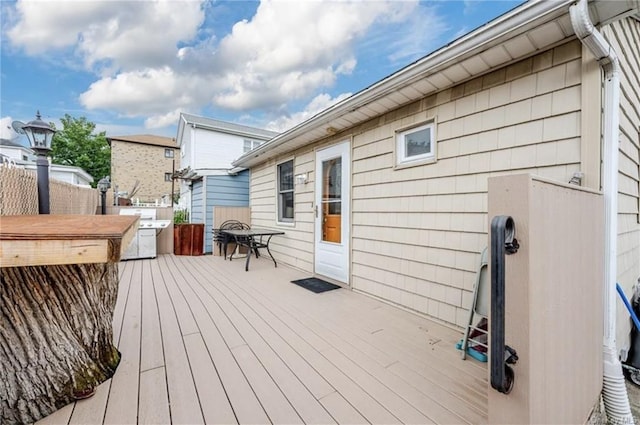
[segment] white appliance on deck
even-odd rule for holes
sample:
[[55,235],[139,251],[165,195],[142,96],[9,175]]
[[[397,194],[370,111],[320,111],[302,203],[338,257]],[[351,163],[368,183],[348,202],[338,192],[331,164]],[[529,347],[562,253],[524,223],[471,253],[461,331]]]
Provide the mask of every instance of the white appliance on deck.
[[160,220],[156,219],[156,210],[152,208],[120,208],[120,215],[138,215],[140,218],[137,232],[129,246],[121,258],[122,260],[148,258],[155,258],[157,255],[157,235],[165,228],[169,226],[172,220]]

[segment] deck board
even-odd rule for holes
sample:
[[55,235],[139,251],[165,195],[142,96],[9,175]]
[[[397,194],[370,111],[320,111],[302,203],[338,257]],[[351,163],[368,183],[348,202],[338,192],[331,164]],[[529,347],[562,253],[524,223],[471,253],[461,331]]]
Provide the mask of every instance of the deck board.
[[158,367],[154,369],[141,371],[140,377],[139,408],[138,424],[161,424],[170,422],[170,416],[166,380],[166,376],[164,367]]
[[135,262],[119,262],[119,283],[117,297],[117,301],[114,309],[113,320],[113,326],[114,344],[118,347],[120,340],[123,320],[124,320],[125,309],[128,303],[127,299],[131,285],[133,269]]
[[105,411],[111,386],[111,380],[102,383],[96,390],[96,393],[90,398],[76,402],[73,409],[73,413],[69,421],[69,425],[98,425],[103,423]]
[[[466,421],[472,423],[481,422],[485,412],[472,410],[464,408],[462,414],[453,414],[446,406],[457,405],[458,401],[454,396],[446,391],[440,391],[440,387],[436,383],[435,390],[427,393],[434,393],[443,405],[437,403],[415,390],[409,385],[389,374],[384,368],[397,363],[390,355],[369,345],[355,333],[346,332],[338,323],[334,323],[329,329],[325,329],[323,325],[312,319],[304,317],[304,313],[298,312],[298,316],[293,318],[291,322],[298,322],[304,325],[303,330],[310,329],[318,335],[322,335],[325,340],[334,347],[338,346],[345,353],[347,358],[358,359],[358,364],[369,362],[369,369],[375,370],[375,376],[387,375],[387,380],[391,381],[397,387],[402,387],[407,394],[406,396],[416,400],[419,405],[439,422],[461,422]],[[328,312],[326,307],[320,307],[320,314],[315,317],[326,317]],[[345,365],[342,370],[357,371],[357,365]],[[421,418],[421,420],[402,419],[408,422],[426,423],[427,419]],[[394,352],[395,343],[386,346],[387,351]],[[286,303],[289,301],[278,292],[278,298]],[[353,319],[357,320],[357,315],[363,312],[355,311]],[[379,329],[379,326],[368,326],[372,329]],[[411,377],[414,383],[422,381]],[[328,359],[336,359],[338,356],[329,356]],[[454,361],[461,362],[460,358],[456,356]],[[378,365],[372,364],[371,360],[378,361]],[[323,319],[324,324],[332,319]],[[295,311],[295,307],[290,307],[289,311]],[[400,409],[405,415],[408,410]],[[380,399],[387,399],[390,397],[376,397]],[[329,293],[338,296],[339,292]],[[341,313],[341,319],[344,319],[344,313]],[[376,386],[365,386],[370,389]],[[371,330],[366,330],[365,335]],[[319,351],[325,351],[322,347]],[[280,311],[281,316],[285,313]],[[261,294],[262,297],[268,294]],[[333,301],[329,300],[329,304]]]
[[123,312],[122,327],[120,333],[118,348],[121,353],[121,359],[116,372],[111,379],[108,402],[106,408],[104,422],[112,424],[136,424],[138,415],[138,394],[140,374],[141,315],[142,269],[144,262],[137,262],[132,265],[131,279],[125,300],[126,304]]
[[67,424],[71,416],[74,409],[74,404],[68,404],[50,415],[44,418],[37,422],[38,425],[52,425]]
[[[372,423],[397,423],[402,422],[378,401],[369,394],[342,370],[331,362],[322,352],[331,349],[333,345],[316,332],[310,332],[309,328],[302,323],[301,316],[287,316],[287,312],[278,303],[293,304],[300,300],[292,300],[288,294],[292,291],[305,297],[318,296],[305,290],[301,293],[294,285],[287,284],[291,278],[281,279],[278,284],[286,283],[287,285],[279,288],[277,304],[271,298],[273,293],[264,292],[263,282],[252,279],[243,282],[239,289],[243,291],[242,296],[245,300],[256,297],[270,300],[267,305],[275,311],[278,316],[286,317],[285,323],[289,326],[312,347],[313,351],[306,353],[307,360],[340,392],[349,394],[349,398],[358,410]],[[228,270],[222,273],[228,274]]]
[[309,275],[298,270],[282,266],[275,268],[268,258],[252,259],[249,272],[244,272],[244,261],[225,261],[222,257],[162,255],[155,259],[120,262],[118,300],[114,314],[114,341],[123,355],[121,363],[113,378],[100,386],[93,398],[70,404],[37,424],[238,423],[242,424],[283,423],[485,423],[487,415],[487,366],[474,360],[463,361],[453,344],[462,337],[460,332],[348,289],[341,289],[317,295],[289,282]]
[[259,399],[269,418],[272,423],[302,423],[301,419],[277,385],[248,345],[236,347],[232,350],[233,354],[248,380],[254,392]]
[[335,391],[321,398],[320,401],[327,411],[330,412],[335,421],[340,424],[367,424],[367,421],[339,392]]
[[[304,368],[302,363],[303,359],[296,353],[288,349],[284,341],[272,333],[265,319],[256,314],[247,300],[240,297],[220,283],[215,288],[217,292],[213,292],[210,287],[210,295],[220,300],[221,307],[226,311],[228,316],[269,374],[274,380],[300,417],[306,423],[334,423],[333,419],[300,379],[310,374],[322,379],[312,368]],[[290,368],[297,366],[303,368],[296,373]],[[207,275],[194,275],[195,280],[203,278]],[[329,385],[324,394],[331,392]],[[271,344],[264,338],[270,336]],[[287,361],[283,360],[282,355],[287,356]]]
[[[154,285],[146,284],[142,286],[142,323],[141,360],[140,369],[142,372],[164,366],[165,362],[162,347],[162,339],[158,309],[154,287]],[[143,264],[143,281],[149,282],[152,277],[150,263]]]
[[171,406],[171,418],[174,423],[187,424],[200,424],[204,423],[200,401],[197,396],[196,388],[183,339],[182,324],[181,319],[198,330],[187,303],[175,287],[175,280],[167,278],[171,275],[164,272],[161,267],[155,267],[153,275],[153,284],[158,304],[160,324],[162,331],[162,346],[164,351],[166,372],[166,385]]
[[[220,326],[233,326],[223,315],[218,315],[218,321],[214,322],[214,318],[210,315],[210,311],[218,312],[215,302],[203,303],[201,299],[196,296],[196,292],[187,290],[188,286],[182,278],[183,291],[188,294],[191,304],[192,311],[199,325],[200,332],[221,380],[238,422],[243,423],[268,423],[268,417],[231,352],[220,331]],[[177,257],[166,256],[160,260],[161,268],[166,275],[170,275],[169,270],[180,267],[186,272],[185,264],[177,266]],[[234,340],[233,345],[239,346],[245,343],[239,340]],[[203,297],[202,291],[198,290]],[[231,334],[230,330],[227,335]]]
[[[320,352],[331,348],[331,345],[314,333],[310,333],[308,328],[303,326],[298,331],[298,335],[302,335],[305,337],[311,337],[308,343],[316,343],[318,346],[312,347],[312,352],[306,351],[306,357],[316,369],[323,370],[322,375],[341,389],[351,394],[352,398],[357,405],[359,409],[364,409],[364,414],[374,423],[391,423],[400,422],[394,416],[361,388],[325,357]],[[252,283],[246,282],[242,286],[236,288],[242,293],[241,297],[245,300],[249,300],[256,296],[246,289]],[[301,324],[298,318],[293,317],[286,320],[286,323],[296,328]],[[277,314],[282,317],[287,314],[278,308]],[[277,306],[272,303],[267,304],[273,309]],[[289,285],[284,288],[290,290],[293,285]],[[286,297],[279,301],[286,302]],[[307,291],[303,294],[307,297]],[[262,293],[260,297],[267,294]]]
[[192,334],[184,337],[186,349],[189,358],[189,362],[192,366],[194,379],[199,400],[204,400],[205,402],[201,404],[203,416],[206,424],[229,424],[238,423],[218,373],[205,344],[200,334]]
[[[390,411],[403,422],[410,423],[428,423],[432,421],[392,391],[385,387],[385,383],[375,380],[363,369],[358,366],[365,362],[369,362],[369,367],[375,370],[377,376],[384,375],[395,384],[411,394],[415,397],[418,393],[403,382],[389,374],[384,368],[396,362],[383,352],[374,348],[354,335],[344,334],[345,338],[339,336],[341,327],[339,325],[328,327],[306,316],[295,309],[298,314],[289,321],[304,325],[302,332],[308,329],[312,330],[326,342],[330,348],[318,347],[325,358],[344,373],[348,373],[353,380],[362,388],[379,400],[384,400]],[[452,414],[433,402],[430,406],[421,399],[423,406],[428,406],[432,415],[450,422],[462,422],[462,418]],[[350,362],[349,358],[359,360],[355,363]],[[314,297],[309,293],[304,292],[304,296]],[[298,291],[294,286],[292,291]],[[439,409],[439,413],[433,411]],[[288,301],[285,297],[284,302]]]

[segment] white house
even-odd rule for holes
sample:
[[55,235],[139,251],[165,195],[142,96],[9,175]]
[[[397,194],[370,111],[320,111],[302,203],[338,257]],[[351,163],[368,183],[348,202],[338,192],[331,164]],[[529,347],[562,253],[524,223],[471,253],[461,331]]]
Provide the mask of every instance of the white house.
[[[212,208],[216,206],[227,206],[240,207],[249,205],[249,182],[248,171],[233,168],[232,162],[244,154],[276,136],[278,133],[261,129],[184,113],[180,114],[176,140],[180,150],[180,206],[189,210],[191,222],[198,223],[205,223],[205,229],[212,229]],[[205,252],[211,252],[211,238],[205,237]]]
[[21,144],[9,139],[0,139],[0,155],[8,160],[21,161],[27,161],[34,160],[34,153],[30,148],[26,147]]
[[[31,149],[10,140],[4,139],[0,139],[0,157],[4,161],[12,162],[18,167],[36,171],[35,154]],[[50,164],[49,173],[50,178],[76,185],[89,187],[94,180],[92,176],[84,170],[78,167],[54,164]]]

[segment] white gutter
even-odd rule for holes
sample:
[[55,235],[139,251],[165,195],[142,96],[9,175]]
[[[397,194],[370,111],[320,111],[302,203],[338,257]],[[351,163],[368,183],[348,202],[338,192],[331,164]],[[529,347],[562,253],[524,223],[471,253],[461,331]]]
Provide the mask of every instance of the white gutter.
[[605,255],[603,360],[603,398],[607,415],[611,423],[634,423],[622,371],[622,366],[616,352],[616,292],[617,270],[618,171],[619,141],[619,107],[620,85],[619,75],[620,69],[617,56],[612,47],[593,25],[589,16],[587,0],[580,0],[570,7],[571,22],[576,35],[596,58],[604,72],[603,139],[603,187],[605,207]]
[[241,167],[234,167],[230,169],[227,169],[227,173],[230,175],[236,175],[241,172],[247,170],[247,168]]

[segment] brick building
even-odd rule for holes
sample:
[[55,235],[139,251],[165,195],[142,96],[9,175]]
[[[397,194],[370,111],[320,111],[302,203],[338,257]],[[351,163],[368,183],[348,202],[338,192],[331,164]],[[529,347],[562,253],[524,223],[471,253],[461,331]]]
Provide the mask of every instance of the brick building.
[[[172,173],[180,167],[180,160],[179,149],[174,138],[151,135],[130,135],[128,136],[120,136],[106,137],[111,147],[111,178],[112,190],[116,190],[126,197],[130,197],[133,201],[137,199],[141,202],[155,202],[164,199],[169,203],[172,190],[179,191],[177,186],[173,189]],[[131,195],[131,193],[138,181],[138,189]]]

